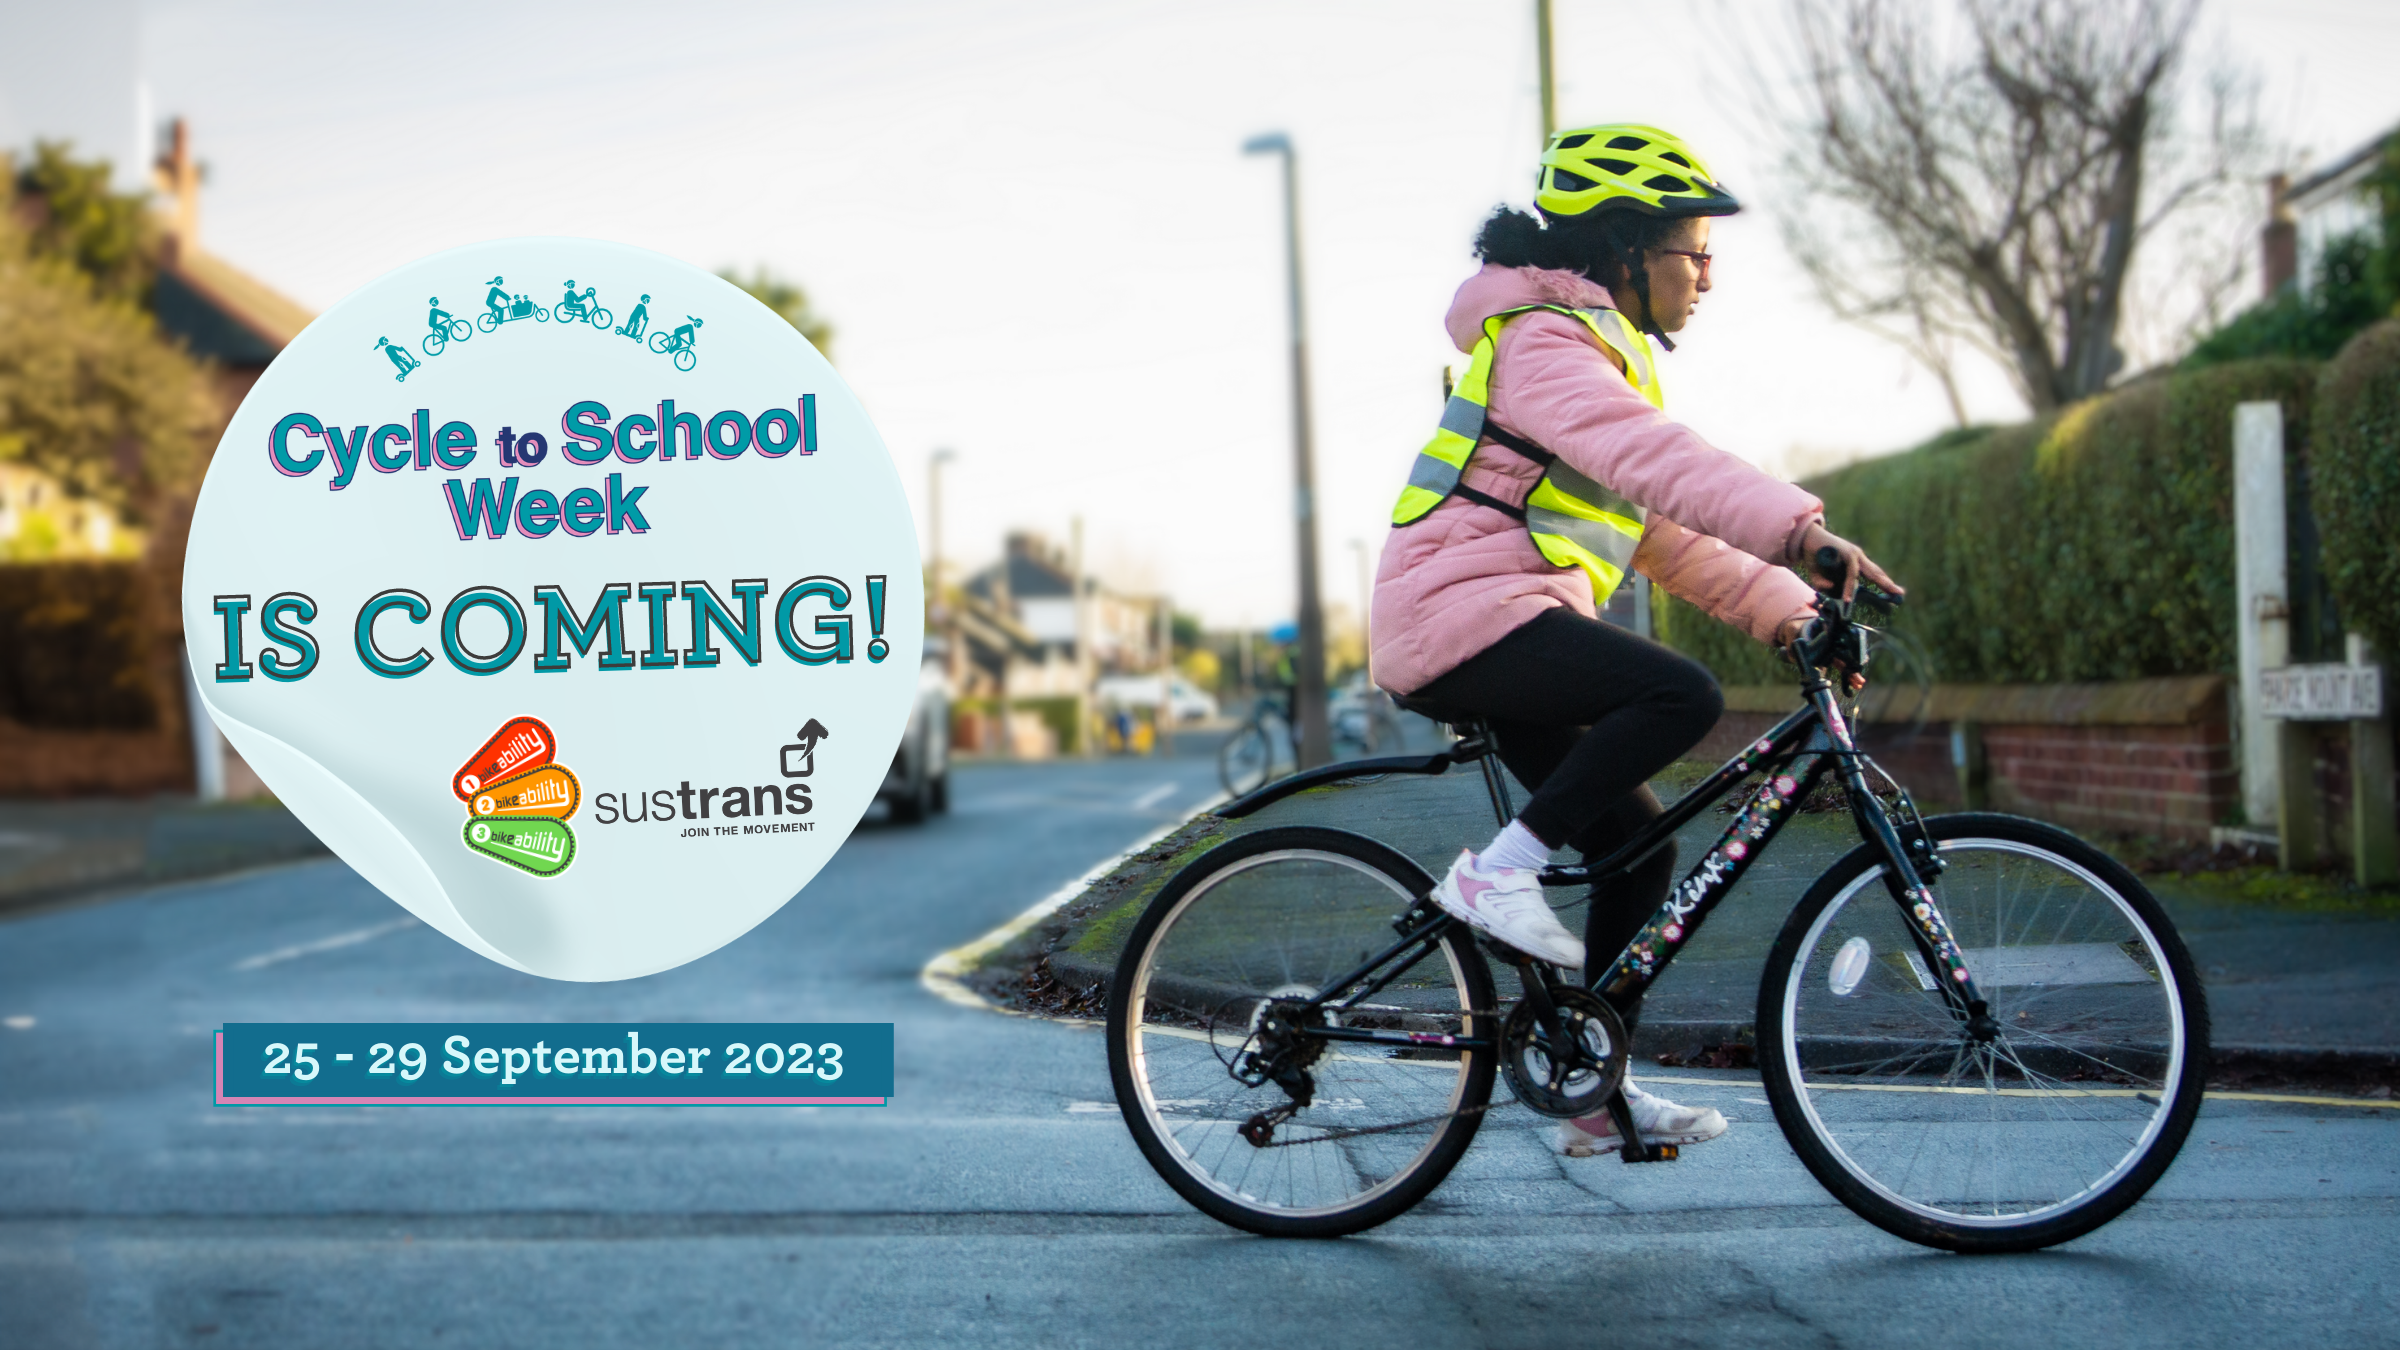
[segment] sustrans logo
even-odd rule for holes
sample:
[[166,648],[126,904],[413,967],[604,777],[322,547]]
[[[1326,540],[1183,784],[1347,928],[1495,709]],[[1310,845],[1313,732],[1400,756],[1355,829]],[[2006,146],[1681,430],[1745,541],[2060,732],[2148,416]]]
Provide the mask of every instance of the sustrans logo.
[[683,837],[700,838],[813,831],[814,821],[799,820],[814,809],[808,778],[814,771],[818,743],[830,739],[830,732],[813,717],[796,734],[796,741],[777,748],[777,781],[697,787],[688,779],[674,787],[632,792],[604,791],[593,798],[595,824],[680,824]]

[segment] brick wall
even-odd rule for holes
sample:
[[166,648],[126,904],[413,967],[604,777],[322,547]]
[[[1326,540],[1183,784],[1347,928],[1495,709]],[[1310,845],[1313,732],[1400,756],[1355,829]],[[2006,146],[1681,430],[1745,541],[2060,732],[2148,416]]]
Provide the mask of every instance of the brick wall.
[[[1980,734],[1987,763],[1987,806],[2073,828],[2204,842],[2211,827],[2232,818],[2239,802],[2239,775],[2222,679],[2209,677],[2061,686],[1936,686],[1931,690],[1869,690],[1853,722],[1861,747],[1929,809],[1957,810],[1965,804],[1953,755],[1953,728],[1962,723]],[[1729,687],[1726,714],[1690,758],[1722,761],[1759,737],[1799,704],[1796,688]]]

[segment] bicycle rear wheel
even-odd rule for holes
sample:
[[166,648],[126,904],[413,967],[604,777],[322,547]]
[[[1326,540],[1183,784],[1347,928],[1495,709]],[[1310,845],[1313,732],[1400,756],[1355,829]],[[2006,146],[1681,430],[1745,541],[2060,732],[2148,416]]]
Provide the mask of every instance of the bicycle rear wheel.
[[1764,968],[1758,1014],[1764,1083],[1781,1127],[1810,1171],[1848,1207],[1889,1232],[1929,1246],[1968,1252],[2034,1250],[2092,1231],[2133,1204],[2163,1174],[2186,1138],[2205,1086],[2208,1033],[2204,997],[2190,958],[2156,899],[2120,864],[2066,832],[2022,818],[1980,814],[1934,817],[1925,824],[1947,866],[1932,888],[2000,1032],[1989,1044],[1971,1038],[1888,888],[1880,851],[1862,846],[1834,864],[1792,912]]
[[[1369,1228],[1406,1211],[1436,1187],[1470,1144],[1491,1096],[1497,1056],[1455,1047],[1326,1042],[1308,1066],[1312,1100],[1257,1144],[1243,1134],[1245,1122],[1294,1100],[1275,1080],[1251,1085],[1238,1078],[1272,1000],[1309,997],[1398,939],[1392,922],[1432,888],[1433,879],[1402,854],[1364,837],[1319,827],[1285,827],[1244,835],[1207,852],[1175,876],[1138,922],[1118,966],[1110,1004],[1109,1051],[1117,1100],[1136,1142],[1163,1178],[1197,1208],[1231,1225],[1268,1236],[1330,1237]],[[1491,975],[1465,931],[1454,928],[1398,977],[1354,1006],[1330,1013],[1335,1025],[1461,1036],[1497,1033]]]

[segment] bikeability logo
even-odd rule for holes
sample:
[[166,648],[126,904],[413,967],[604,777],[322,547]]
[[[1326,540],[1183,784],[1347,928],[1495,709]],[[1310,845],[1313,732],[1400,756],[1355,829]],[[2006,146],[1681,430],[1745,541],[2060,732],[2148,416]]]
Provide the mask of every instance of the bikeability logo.
[[[637,344],[668,358],[678,371],[693,371],[697,361],[696,344],[704,319],[687,314],[680,326],[653,319],[653,294],[641,291],[619,325],[614,312],[602,304],[596,286],[585,285],[579,292],[576,279],[565,279],[563,297],[553,305],[543,306],[524,293],[510,294],[505,276],[496,274],[487,281],[482,312],[469,319],[445,309],[438,295],[427,299],[426,333],[420,344],[426,358],[438,358],[452,347],[470,341],[479,332],[490,334],[512,323],[558,324],[557,332],[586,326]],[[403,382],[423,364],[405,344],[383,335],[375,347],[395,368],[394,380]]]
[[538,877],[555,877],[572,865],[577,851],[576,834],[567,823],[582,801],[581,785],[571,770],[556,762],[556,738],[546,724],[535,717],[510,718],[453,776],[452,791],[469,808],[461,839],[470,851]]

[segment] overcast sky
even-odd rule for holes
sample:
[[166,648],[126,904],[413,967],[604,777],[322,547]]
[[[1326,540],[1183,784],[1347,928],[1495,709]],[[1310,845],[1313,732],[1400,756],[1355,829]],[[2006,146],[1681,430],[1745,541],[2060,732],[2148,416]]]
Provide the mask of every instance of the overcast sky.
[[[832,349],[921,499],[929,451],[948,445],[947,552],[970,563],[994,557],[1009,527],[1058,535],[1082,513],[1102,572],[1223,623],[1276,621],[1291,612],[1290,453],[1280,187],[1271,163],[1237,153],[1248,134],[1285,128],[1299,145],[1328,601],[1355,606],[1354,540],[1379,549],[1392,496],[1438,411],[1440,370],[1456,359],[1439,325],[1477,223],[1495,202],[1528,200],[1538,136],[1530,1],[1388,0],[1357,4],[917,3],[339,5],[201,0],[0,0],[0,140],[183,114],[207,165],[203,244],[314,308],[421,254],[496,236],[560,232],[623,240],[713,267],[763,265],[802,284],[839,329]],[[1723,446],[1781,473],[1913,443],[1948,421],[1938,390],[1892,349],[1830,323],[1809,297],[1763,211],[1718,223],[1716,289],[1666,368],[1671,411]],[[1762,199],[1768,149],[1744,134],[1728,32],[1766,32],[1768,4],[1648,5],[1556,0],[1561,121],[1650,120],[1687,136],[1746,201]],[[2321,162],[2400,120],[2400,5],[2315,0],[2215,0],[2207,37],[2255,65],[2276,133]],[[1970,382],[1978,416],[2015,416],[2006,384],[1989,371]],[[129,74],[148,113],[111,111]]]

